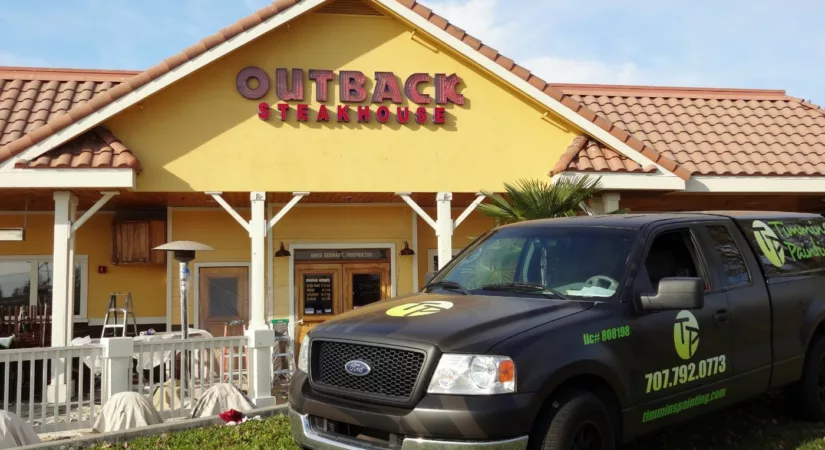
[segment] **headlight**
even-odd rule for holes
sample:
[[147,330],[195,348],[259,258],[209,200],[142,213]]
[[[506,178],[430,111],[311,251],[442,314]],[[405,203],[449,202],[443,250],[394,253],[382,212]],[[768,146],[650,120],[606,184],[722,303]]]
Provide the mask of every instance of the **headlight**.
[[511,393],[515,392],[515,386],[516,376],[514,363],[509,357],[499,356],[451,354],[443,354],[433,375],[428,388],[428,394],[485,395]]
[[309,349],[309,337],[305,336],[301,344],[298,357],[297,369],[305,373],[308,373]]

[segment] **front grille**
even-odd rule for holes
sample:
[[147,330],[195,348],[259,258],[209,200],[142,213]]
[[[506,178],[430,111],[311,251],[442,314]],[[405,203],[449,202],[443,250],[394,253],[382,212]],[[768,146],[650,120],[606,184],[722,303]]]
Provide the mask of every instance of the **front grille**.
[[[322,389],[326,387],[354,394],[365,394],[379,397],[396,402],[405,402],[410,400],[425,360],[425,353],[422,351],[367,345],[327,341],[316,341],[313,351],[312,381]],[[346,372],[345,365],[354,360],[366,362],[372,370],[365,376],[355,376]]]

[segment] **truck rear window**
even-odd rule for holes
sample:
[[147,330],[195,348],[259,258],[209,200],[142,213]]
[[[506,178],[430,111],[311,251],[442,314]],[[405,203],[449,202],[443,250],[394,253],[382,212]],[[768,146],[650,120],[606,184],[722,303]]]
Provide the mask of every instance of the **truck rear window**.
[[512,283],[524,283],[560,292],[566,296],[605,299],[613,296],[624,276],[631,247],[638,233],[632,230],[592,227],[569,228],[565,227],[514,227],[505,228],[495,232],[451,262],[433,281],[448,281],[458,283],[473,293],[484,294],[488,286]]
[[796,218],[787,219],[738,219],[737,221],[743,229],[751,247],[757,255],[767,276],[782,276],[806,273],[825,269],[825,219],[821,218],[804,219]]

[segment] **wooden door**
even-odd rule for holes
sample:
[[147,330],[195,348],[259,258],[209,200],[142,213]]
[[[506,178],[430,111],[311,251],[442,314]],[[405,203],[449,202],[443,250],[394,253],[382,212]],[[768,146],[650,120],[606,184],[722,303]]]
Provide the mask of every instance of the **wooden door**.
[[296,349],[300,348],[300,344],[304,336],[310,331],[312,327],[329,319],[342,312],[343,308],[341,284],[342,270],[342,264],[295,264],[296,308],[298,319],[304,321],[298,325],[296,332]]
[[386,299],[390,297],[390,268],[389,264],[383,263],[371,264],[349,264],[344,267],[344,302],[343,311],[347,311],[361,307]]
[[217,337],[223,336],[225,328],[228,335],[243,335],[243,327],[238,325],[226,327],[226,323],[232,321],[242,321],[245,325],[249,320],[249,276],[247,267],[204,267],[199,269],[199,317],[200,327]]

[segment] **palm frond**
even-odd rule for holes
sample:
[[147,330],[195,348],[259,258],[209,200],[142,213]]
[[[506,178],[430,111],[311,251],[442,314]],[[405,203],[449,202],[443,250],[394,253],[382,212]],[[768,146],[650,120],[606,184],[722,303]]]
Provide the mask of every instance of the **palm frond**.
[[510,223],[523,221],[557,217],[567,217],[575,215],[579,212],[586,209],[582,207],[588,200],[601,191],[601,177],[592,178],[587,175],[574,177],[563,177],[552,183],[548,180],[526,179],[520,179],[513,183],[504,183],[506,198],[500,194],[487,191],[480,192],[487,197],[487,202],[481,204],[477,207],[481,212],[498,219],[503,223]]

